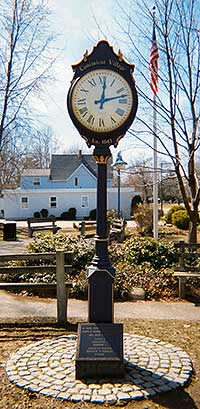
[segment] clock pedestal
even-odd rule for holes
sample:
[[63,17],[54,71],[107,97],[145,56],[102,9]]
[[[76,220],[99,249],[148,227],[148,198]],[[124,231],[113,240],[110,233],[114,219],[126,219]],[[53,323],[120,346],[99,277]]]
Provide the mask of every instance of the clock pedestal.
[[79,324],[76,364],[76,377],[79,379],[87,379],[92,377],[99,378],[107,377],[111,378],[123,376],[124,372],[123,359],[123,328],[122,324],[113,324],[114,311],[113,294],[113,285],[115,270],[109,259],[108,252],[107,204],[107,163],[111,155],[109,147],[105,148],[95,148],[94,154],[98,167],[97,194],[97,218],[96,253],[88,270],[89,289],[88,292],[88,324]]
[[107,163],[111,155],[109,148],[99,149],[101,148],[95,148],[94,153],[98,168],[97,189],[97,217],[96,246],[96,252],[91,265],[88,269],[89,289],[89,322],[108,323],[113,322],[113,283],[115,272],[115,270],[110,262],[108,254],[108,239],[107,216]]

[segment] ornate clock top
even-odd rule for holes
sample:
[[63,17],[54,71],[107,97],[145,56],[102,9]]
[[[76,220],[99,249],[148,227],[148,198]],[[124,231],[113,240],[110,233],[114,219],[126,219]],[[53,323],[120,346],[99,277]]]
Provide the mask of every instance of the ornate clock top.
[[118,54],[114,52],[113,47],[109,45],[108,41],[104,40],[100,40],[97,44],[89,55],[88,50],[83,54],[83,59],[78,63],[72,65],[72,68],[75,73],[73,79],[73,80],[91,68],[100,68],[106,65],[110,65],[110,68],[115,68],[127,75],[131,75],[134,70],[134,65],[129,63],[124,60],[121,50],[118,51]]
[[81,61],[77,64],[72,65],[74,74],[68,94],[67,102],[69,114],[74,124],[83,138],[84,138],[89,146],[93,145],[97,147],[103,146],[108,147],[111,145],[117,146],[119,140],[123,137],[135,118],[138,102],[133,75],[134,65],[125,61],[120,50],[116,54],[107,41],[102,40],[95,46],[89,55],[87,49]]

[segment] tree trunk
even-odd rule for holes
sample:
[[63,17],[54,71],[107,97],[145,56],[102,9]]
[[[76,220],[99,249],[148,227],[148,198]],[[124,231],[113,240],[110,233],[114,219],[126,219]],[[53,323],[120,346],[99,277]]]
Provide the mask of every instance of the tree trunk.
[[190,219],[189,228],[188,237],[188,241],[191,245],[191,243],[196,243],[197,241],[197,233],[198,215],[198,208],[191,212]]

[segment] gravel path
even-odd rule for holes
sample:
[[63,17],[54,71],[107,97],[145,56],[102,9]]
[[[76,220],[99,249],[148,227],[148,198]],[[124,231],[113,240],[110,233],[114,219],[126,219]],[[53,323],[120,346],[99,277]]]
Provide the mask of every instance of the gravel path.
[[[165,302],[143,301],[137,301],[135,302],[125,302],[115,303],[114,307],[115,313],[115,319],[147,319],[170,320],[200,321],[200,306],[195,306],[195,304],[187,302]],[[1,306],[0,311],[0,319],[12,318],[43,317],[56,317],[56,300],[48,299],[42,299],[38,297],[30,297],[19,295],[14,295],[4,291],[0,291],[0,302]],[[68,304],[68,319],[77,318],[82,319],[87,321],[87,315],[88,305],[87,301],[83,301],[74,299],[69,299]]]

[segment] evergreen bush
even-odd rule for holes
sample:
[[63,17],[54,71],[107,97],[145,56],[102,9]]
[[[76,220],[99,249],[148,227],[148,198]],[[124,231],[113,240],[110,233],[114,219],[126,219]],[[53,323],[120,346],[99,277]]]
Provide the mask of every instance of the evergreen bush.
[[116,209],[111,209],[107,211],[107,218],[108,224],[111,224],[118,219],[118,213]]
[[150,266],[156,269],[167,267],[172,267],[178,260],[178,258],[173,243],[166,243],[162,241],[157,241],[152,238],[140,237],[132,236],[124,242],[120,247],[115,244],[110,248],[110,253],[113,263],[117,264],[122,260],[129,265],[138,266],[145,262],[150,263]]
[[189,222],[190,220],[186,210],[178,210],[172,214],[172,224],[178,228],[184,230],[188,230],[189,226]]
[[141,203],[142,205],[143,201],[140,195],[135,195],[132,200],[131,205],[131,214],[133,215],[136,210],[137,212],[137,208],[140,203]]
[[173,274],[173,270],[168,268],[164,268],[156,270],[147,262],[140,265],[128,265],[123,263],[119,263],[116,267],[116,272],[114,286],[115,298],[119,300],[129,300],[130,294],[134,287],[141,287],[145,291],[145,295],[146,299],[154,299],[158,300],[167,297],[176,297],[177,293],[177,279],[174,278]]
[[69,208],[69,210],[64,212],[60,215],[60,219],[63,220],[76,220],[76,208]]
[[74,208],[69,208],[68,213],[68,220],[76,220],[76,208],[72,207]]
[[89,219],[92,220],[96,220],[96,208],[94,209],[92,209],[89,214]]
[[177,211],[181,210],[185,210],[184,206],[178,205],[173,205],[168,211],[165,216],[165,219],[166,223],[171,224],[172,224],[172,217],[173,213],[175,213]]
[[66,211],[62,213],[61,212],[60,219],[63,220],[68,220],[68,212]]
[[142,235],[148,234],[152,235],[153,225],[153,210],[151,206],[146,204],[139,203],[132,216],[133,220],[135,220],[137,227],[138,232]]
[[47,218],[48,216],[48,210],[43,208],[43,209],[40,210],[40,213],[41,217]]
[[[165,297],[173,297],[177,296],[178,290],[178,279],[173,277],[174,264],[178,262],[178,258],[173,243],[158,242],[150,238],[132,236],[121,244],[113,242],[109,248],[109,252],[111,261],[116,270],[114,285],[114,290],[115,298],[119,300],[128,300],[133,287],[142,287],[145,291],[146,299],[161,299]],[[95,243],[93,239],[78,238],[60,231],[56,234],[48,233],[38,233],[34,236],[33,240],[28,246],[28,250],[33,253],[54,252],[57,250],[63,250],[66,252],[72,252],[69,262],[72,266],[72,272],[66,275],[66,279],[74,283],[73,287],[70,292],[71,297],[83,298],[86,299],[88,286],[87,269],[91,262],[95,253]],[[43,274],[39,273],[33,277],[18,275],[18,280],[52,282],[55,278],[55,274]],[[193,287],[199,289],[199,279],[197,283],[192,283]],[[47,262],[43,261],[43,264]]]

